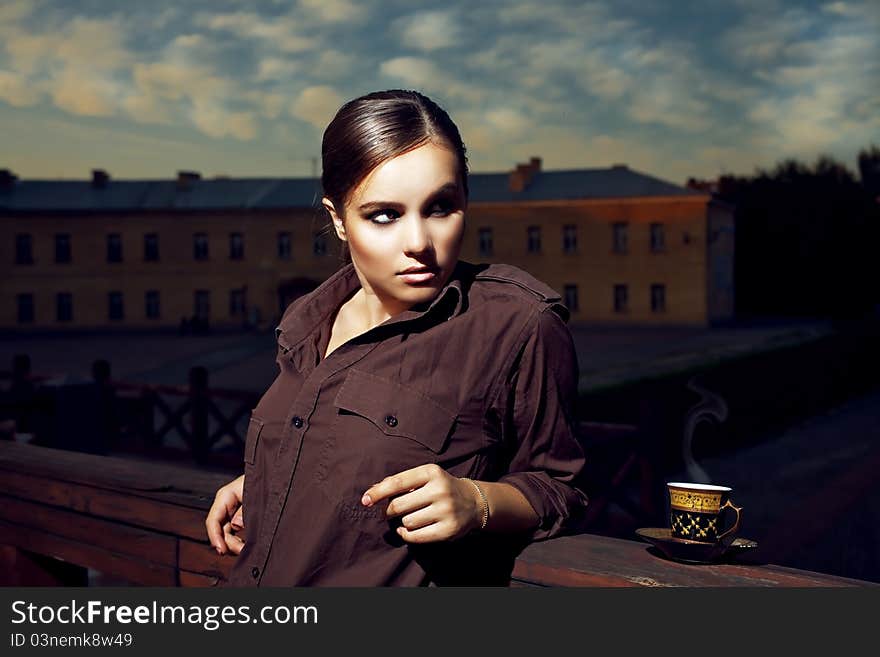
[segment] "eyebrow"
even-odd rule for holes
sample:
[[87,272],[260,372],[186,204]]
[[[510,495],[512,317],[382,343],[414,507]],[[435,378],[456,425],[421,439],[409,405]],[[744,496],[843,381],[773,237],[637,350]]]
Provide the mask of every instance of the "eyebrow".
[[[402,203],[390,201],[370,201],[359,206],[358,211],[362,213],[367,213],[376,210],[388,208],[397,209],[403,207]],[[446,193],[459,191],[459,185],[453,181],[442,186],[430,194],[428,198],[428,203],[437,197]]]

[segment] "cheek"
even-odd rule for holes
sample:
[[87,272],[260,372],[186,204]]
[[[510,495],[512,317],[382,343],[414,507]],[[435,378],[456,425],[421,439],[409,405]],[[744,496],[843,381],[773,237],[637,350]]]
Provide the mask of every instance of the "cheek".
[[442,224],[435,234],[435,247],[438,251],[449,252],[457,251],[461,246],[464,235],[464,221],[462,219],[457,221],[452,221]]
[[381,264],[388,261],[389,257],[398,253],[399,245],[393,230],[373,230],[368,229],[349,232],[348,237],[349,248],[353,259],[364,264]]

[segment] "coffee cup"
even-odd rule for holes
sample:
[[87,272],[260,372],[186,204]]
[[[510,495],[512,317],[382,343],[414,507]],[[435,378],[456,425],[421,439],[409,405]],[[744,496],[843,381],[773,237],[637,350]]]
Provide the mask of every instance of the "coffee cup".
[[[727,539],[732,540],[740,528],[742,507],[735,506],[730,498],[732,488],[725,486],[683,482],[667,482],[670,506],[670,529],[673,537],[707,543],[716,543]],[[735,513],[735,519],[730,527],[722,531],[723,511],[729,508]]]

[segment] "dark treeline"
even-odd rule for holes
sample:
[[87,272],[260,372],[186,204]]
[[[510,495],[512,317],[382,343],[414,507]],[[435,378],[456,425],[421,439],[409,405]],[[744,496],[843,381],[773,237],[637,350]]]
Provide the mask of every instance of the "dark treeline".
[[880,243],[880,148],[872,146],[859,152],[859,176],[829,157],[820,157],[812,166],[793,160],[782,161],[771,171],[759,170],[751,177],[724,176],[719,181],[717,197],[736,205],[736,311],[739,316],[802,316],[853,319],[876,315],[880,301],[878,293],[877,250]]

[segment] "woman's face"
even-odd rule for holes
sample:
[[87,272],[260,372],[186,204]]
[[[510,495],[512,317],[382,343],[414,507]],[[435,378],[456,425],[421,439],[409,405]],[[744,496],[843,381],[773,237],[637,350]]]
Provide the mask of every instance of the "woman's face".
[[351,258],[365,292],[374,294],[388,313],[394,315],[420,302],[431,301],[446,283],[458,260],[464,228],[465,200],[456,155],[449,149],[429,142],[377,166],[355,189],[344,207],[344,216],[340,217],[327,198],[323,203],[329,210],[339,237],[348,242]]

